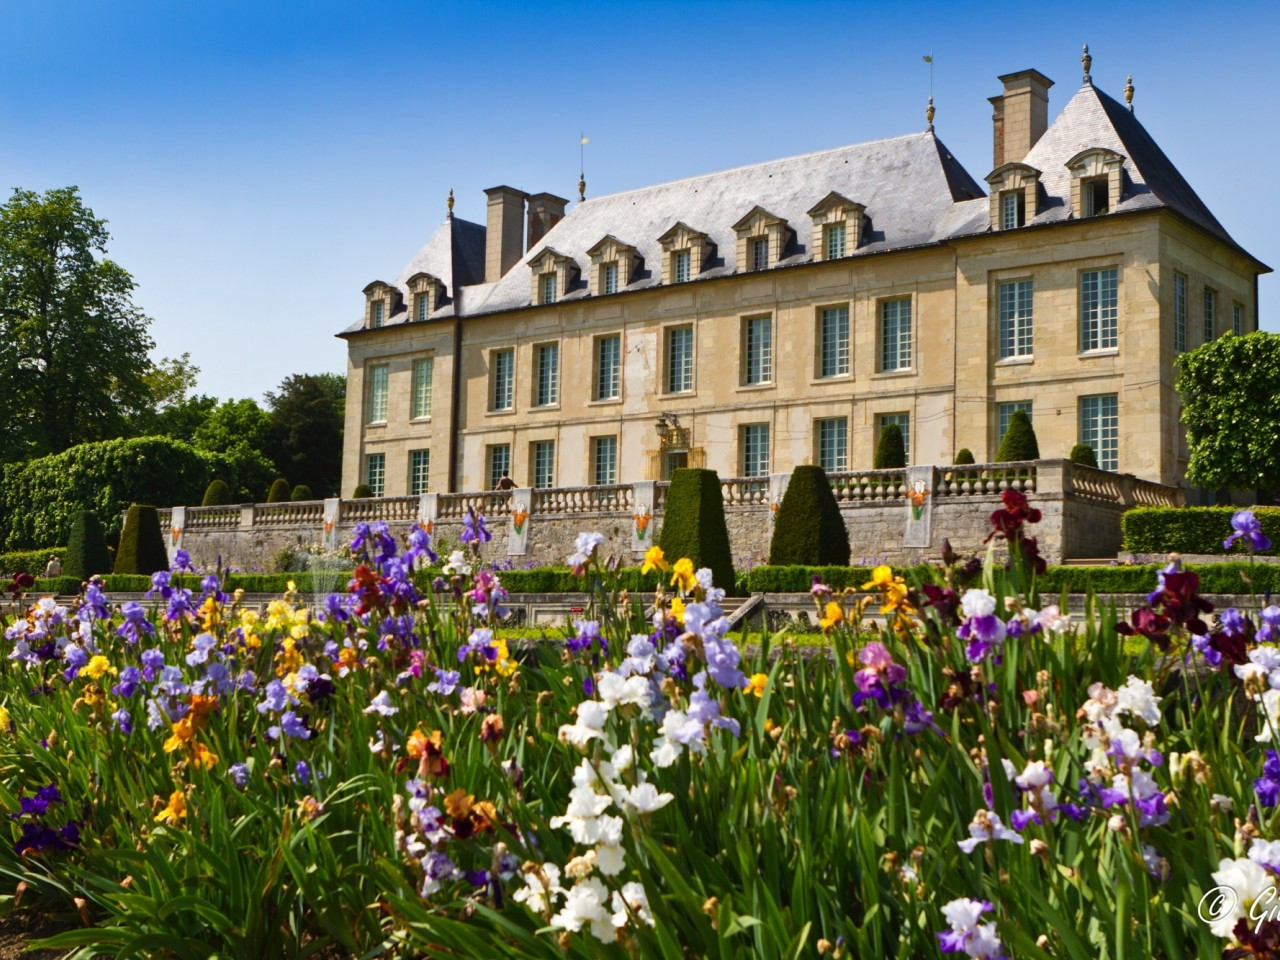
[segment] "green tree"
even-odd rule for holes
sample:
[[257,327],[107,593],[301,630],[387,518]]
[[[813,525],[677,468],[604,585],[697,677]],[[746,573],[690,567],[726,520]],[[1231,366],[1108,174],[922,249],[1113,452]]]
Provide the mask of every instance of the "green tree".
[[340,484],[345,403],[345,378],[336,374],[298,374],[287,377],[276,392],[265,394],[271,413],[270,441],[265,450],[281,472],[308,486],[320,496],[336,495]]
[[906,467],[906,457],[904,441],[900,427],[893,422],[882,427],[874,461],[874,469],[889,469]]
[[819,466],[801,465],[794,469],[775,519],[769,557],[770,565],[848,565],[850,557],[848,532],[826,473]]
[[1280,384],[1280,335],[1258,331],[1243,336],[1225,335],[1177,358],[1176,387],[1183,403],[1181,419],[1186,426],[1190,457],[1186,476],[1191,483],[1214,489],[1254,489],[1273,494],[1280,490]]
[[65,187],[42,194],[18,188],[0,210],[0,393],[5,399],[5,430],[0,432],[0,457],[9,460],[56,453],[82,442],[117,437],[129,432],[130,419],[151,405],[153,385],[147,378],[155,370],[147,354],[154,345],[147,332],[150,320],[130,301],[135,281],[125,269],[106,257],[108,235],[106,223],[85,206],[76,187]]
[[270,445],[272,424],[271,416],[252,399],[226,400],[211,411],[195,431],[190,440],[196,448],[216,453],[230,453],[242,450],[257,451],[265,454]]
[[83,509],[77,515],[72,525],[62,567],[63,575],[83,579],[99,574],[106,574],[111,571],[111,563],[101,525],[93,512]]
[[159,436],[191,442],[197,431],[219,405],[218,398],[202,394],[198,394],[143,414],[138,423],[136,432],[140,436]]
[[995,457],[995,462],[1013,462],[1039,460],[1038,443],[1029,417],[1025,411],[1019,409],[1012,412],[1006,432]]

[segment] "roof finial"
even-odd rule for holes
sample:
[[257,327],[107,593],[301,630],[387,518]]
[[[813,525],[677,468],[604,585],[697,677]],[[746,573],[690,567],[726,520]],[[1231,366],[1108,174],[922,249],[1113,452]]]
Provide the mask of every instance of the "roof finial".
[[927,128],[928,132],[933,132],[934,128],[933,122],[935,115],[935,110],[932,95],[928,99],[928,105],[926,111]]
[[1133,79],[1131,73],[1127,77],[1126,85],[1124,89],[1124,96],[1131,113],[1134,113],[1133,101],[1135,90],[1133,83]]
[[585,191],[586,187],[585,178],[585,145],[589,142],[589,138],[585,134],[580,132],[580,178],[578,184],[579,202],[585,201]]
[[1091,86],[1092,80],[1090,71],[1093,58],[1089,53],[1089,48],[1087,42],[1083,46],[1083,53],[1081,58],[1081,62],[1083,69],[1083,82]]
[[451,220],[453,216],[453,210],[455,201],[454,198],[454,192],[452,188],[450,188],[447,200],[448,216]]
[[582,202],[585,198],[585,192],[586,186],[584,173],[580,172],[580,178],[578,182],[579,201]]

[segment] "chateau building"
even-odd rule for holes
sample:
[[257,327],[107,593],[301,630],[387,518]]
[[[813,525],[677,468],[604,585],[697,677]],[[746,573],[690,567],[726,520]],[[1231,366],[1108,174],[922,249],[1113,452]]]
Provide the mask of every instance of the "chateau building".
[[518,486],[581,486],[663,479],[678,465],[706,465],[726,476],[764,476],[814,462],[833,472],[870,468],[880,430],[892,422],[902,427],[910,462],[946,464],[964,446],[981,462],[992,458],[1015,409],[1029,412],[1045,457],[1064,457],[1078,441],[1092,445],[1102,467],[1169,484],[1181,483],[1188,456],[1174,384],[1176,355],[1214,337],[1256,329],[1258,276],[1270,269],[1234,242],[1133,114],[1131,81],[1122,104],[1092,84],[1086,47],[1084,82],[1049,124],[1049,79],[1034,69],[1007,74],[993,103],[993,167],[979,183],[932,132],[914,133],[575,202],[501,185],[488,190],[485,225],[449,215],[395,281],[368,284],[362,317],[340,334],[349,344],[343,495],[362,482],[383,496],[491,488],[506,471]]

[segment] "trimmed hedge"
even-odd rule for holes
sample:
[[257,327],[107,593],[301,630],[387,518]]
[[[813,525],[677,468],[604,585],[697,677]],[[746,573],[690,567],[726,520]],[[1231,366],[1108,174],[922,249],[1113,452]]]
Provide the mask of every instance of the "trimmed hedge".
[[81,511],[73,524],[67,548],[63,556],[62,573],[66,576],[81,579],[97,574],[104,574],[111,570],[112,564],[100,523],[91,511]]
[[0,554],[0,575],[6,576],[20,572],[26,573],[38,577],[43,573],[51,555],[66,556],[66,547],[49,547],[37,550],[10,551]]
[[202,502],[202,506],[218,506],[229,505],[234,502],[231,491],[226,482],[219,478],[215,478],[206,489]]
[[731,551],[725,518],[723,499],[719,477],[714,470],[695,468],[681,468],[674,471],[668,488],[663,524],[658,543],[671,564],[679,558],[689,558],[696,568],[711,568],[714,583],[729,590],[735,583]]
[[291,502],[308,501],[315,499],[311,487],[305,484],[299,484],[294,486],[290,494],[290,498]]
[[895,423],[890,423],[882,428],[874,459],[874,469],[887,469],[902,468],[906,466],[906,454],[904,441],[900,427]]
[[282,477],[277,477],[271,485],[268,491],[266,499],[266,503],[281,503],[290,501],[291,488],[286,479]]
[[367,484],[361,483],[355,487],[352,495],[353,499],[371,498],[374,496],[372,488]]
[[967,448],[961,448],[956,454],[953,461],[953,465],[969,465],[975,463],[974,454]]
[[1038,443],[1029,417],[1024,410],[1015,410],[1010,418],[1009,424],[995,458],[996,462],[1015,462],[1039,460]]
[[[1224,554],[1223,543],[1232,533],[1231,519],[1236,507],[1139,507],[1127,511],[1122,515],[1123,549],[1135,553],[1149,553]],[[1274,555],[1280,547],[1280,507],[1253,507],[1253,512],[1261,523],[1264,534],[1272,540],[1273,546],[1266,554]],[[1229,555],[1245,556],[1244,549],[1238,542]]]
[[1095,453],[1091,445],[1082,443],[1077,443],[1072,448],[1069,455],[1069,460],[1074,463],[1096,468],[1098,465]]
[[113,572],[148,575],[169,568],[168,555],[160,528],[157,510],[154,506],[134,504],[129,507],[122,532]]
[[801,465],[794,468],[775,519],[769,555],[770,563],[782,565],[793,564],[846,565],[850,556],[848,532],[825,471],[819,466]]

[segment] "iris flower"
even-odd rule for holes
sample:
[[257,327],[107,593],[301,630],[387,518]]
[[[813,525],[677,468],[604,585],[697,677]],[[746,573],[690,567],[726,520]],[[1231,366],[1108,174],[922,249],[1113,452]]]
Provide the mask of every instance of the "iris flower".
[[1245,539],[1251,552],[1262,552],[1268,550],[1272,547],[1272,541],[1262,533],[1261,523],[1251,510],[1239,510],[1232,515],[1231,523],[1234,532],[1223,542],[1223,549],[1229,551],[1238,539]]

